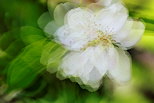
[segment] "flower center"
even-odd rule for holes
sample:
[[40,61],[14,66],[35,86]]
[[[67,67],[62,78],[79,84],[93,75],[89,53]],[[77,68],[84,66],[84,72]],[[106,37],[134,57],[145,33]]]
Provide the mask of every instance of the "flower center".
[[94,40],[88,42],[88,44],[82,49],[84,50],[89,47],[91,47],[99,45],[104,46],[108,46],[112,44],[115,44],[116,42],[117,41],[113,40],[111,35],[107,35],[105,34],[101,31],[97,31],[98,35],[98,37]]

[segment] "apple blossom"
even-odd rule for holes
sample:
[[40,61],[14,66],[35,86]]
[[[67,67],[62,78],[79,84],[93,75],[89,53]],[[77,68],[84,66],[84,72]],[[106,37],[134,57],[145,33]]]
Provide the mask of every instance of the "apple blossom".
[[63,59],[61,64],[57,72],[65,78],[76,78],[72,80],[77,82],[81,85],[86,85],[88,90],[93,91],[97,90],[100,86],[102,82],[102,78],[106,75],[112,79],[119,83],[123,83],[128,81],[131,77],[131,60],[128,53],[125,51],[135,45],[139,41],[141,37],[144,32],[144,25],[141,21],[136,21],[128,17],[128,11],[121,3],[117,2],[107,6],[107,7],[103,8],[96,12],[88,8],[83,8],[79,7],[71,10],[65,15],[65,19],[64,24],[59,28],[57,30],[54,35],[57,42],[61,44],[70,51]]

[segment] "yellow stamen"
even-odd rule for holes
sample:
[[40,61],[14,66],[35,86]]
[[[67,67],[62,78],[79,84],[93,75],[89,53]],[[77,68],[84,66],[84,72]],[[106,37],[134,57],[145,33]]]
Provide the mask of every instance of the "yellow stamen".
[[113,40],[111,35],[105,35],[102,31],[98,31],[98,35],[99,34],[97,39],[91,41],[81,50],[84,50],[89,47],[98,46],[96,45],[108,46],[116,42],[114,41],[116,40]]

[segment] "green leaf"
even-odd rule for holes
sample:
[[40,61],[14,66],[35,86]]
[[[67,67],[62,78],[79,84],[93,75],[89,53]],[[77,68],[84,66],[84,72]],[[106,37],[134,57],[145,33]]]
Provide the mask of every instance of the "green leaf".
[[10,59],[10,58],[6,52],[0,49],[0,73],[2,69],[3,71],[3,67],[4,69],[5,67]]
[[5,32],[0,38],[0,69],[4,70],[2,69],[5,68],[12,59],[17,55],[18,55],[18,54],[25,45],[24,44],[21,40],[20,36],[20,32],[19,34],[20,30],[19,29],[15,29],[8,32]]
[[16,40],[15,40],[11,43],[10,44],[5,50],[1,50],[0,48],[0,66],[4,68],[7,66],[10,61],[16,57],[24,46],[24,45],[20,39]]
[[38,20],[38,23],[39,27],[43,29],[48,23],[52,20],[50,15],[49,12],[46,12],[42,14]]
[[10,45],[10,41],[11,43],[14,39],[15,38],[10,38],[10,33],[6,33],[2,35],[0,39],[0,48],[4,50]]
[[21,37],[24,43],[26,44],[30,44],[37,41],[41,40],[45,38],[44,33],[43,31],[34,27],[28,26],[24,26],[26,27],[22,27],[21,30]]
[[26,47],[23,51],[17,58],[13,60],[11,64],[9,65],[8,70],[7,76],[7,80],[9,87],[11,90],[14,89],[19,89],[27,87],[37,76],[40,72],[44,70],[43,64],[42,66],[40,63],[40,59],[42,51],[44,46],[45,40],[41,40],[41,41],[36,42]]
[[5,32],[0,38],[0,48],[3,50],[7,49],[9,46],[10,44],[11,46],[11,43],[15,41],[15,40],[20,38],[19,35],[19,30],[17,29],[7,32]]
[[42,64],[47,66],[47,69],[51,72],[55,72],[57,68],[58,67],[60,62],[62,58],[65,54],[67,51],[66,49],[65,49],[60,45],[54,42],[49,42],[45,47],[42,54],[41,58],[41,62]]
[[6,50],[5,50],[7,54],[13,58],[14,57],[17,55],[18,55],[18,54],[22,48],[24,48],[25,45],[24,44],[20,39],[16,39],[18,40],[13,41]]

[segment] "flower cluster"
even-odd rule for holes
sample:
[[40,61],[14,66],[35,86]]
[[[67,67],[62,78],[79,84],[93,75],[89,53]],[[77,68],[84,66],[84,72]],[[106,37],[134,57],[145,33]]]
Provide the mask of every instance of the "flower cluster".
[[124,50],[130,49],[133,46],[139,41],[141,37],[144,32],[144,25],[142,22],[134,20],[128,16],[128,11],[120,1],[116,0],[97,0],[97,2],[90,4],[86,7],[75,7],[68,11],[63,19],[64,23],[60,26],[54,34],[55,36],[55,40],[69,50],[69,53],[65,55],[59,68],[57,72],[64,78],[69,78],[73,81],[77,82],[81,85],[84,85],[85,88],[91,91],[94,91],[98,89],[102,83],[102,79],[105,75],[119,83],[124,83],[131,79],[131,60],[128,53]]

